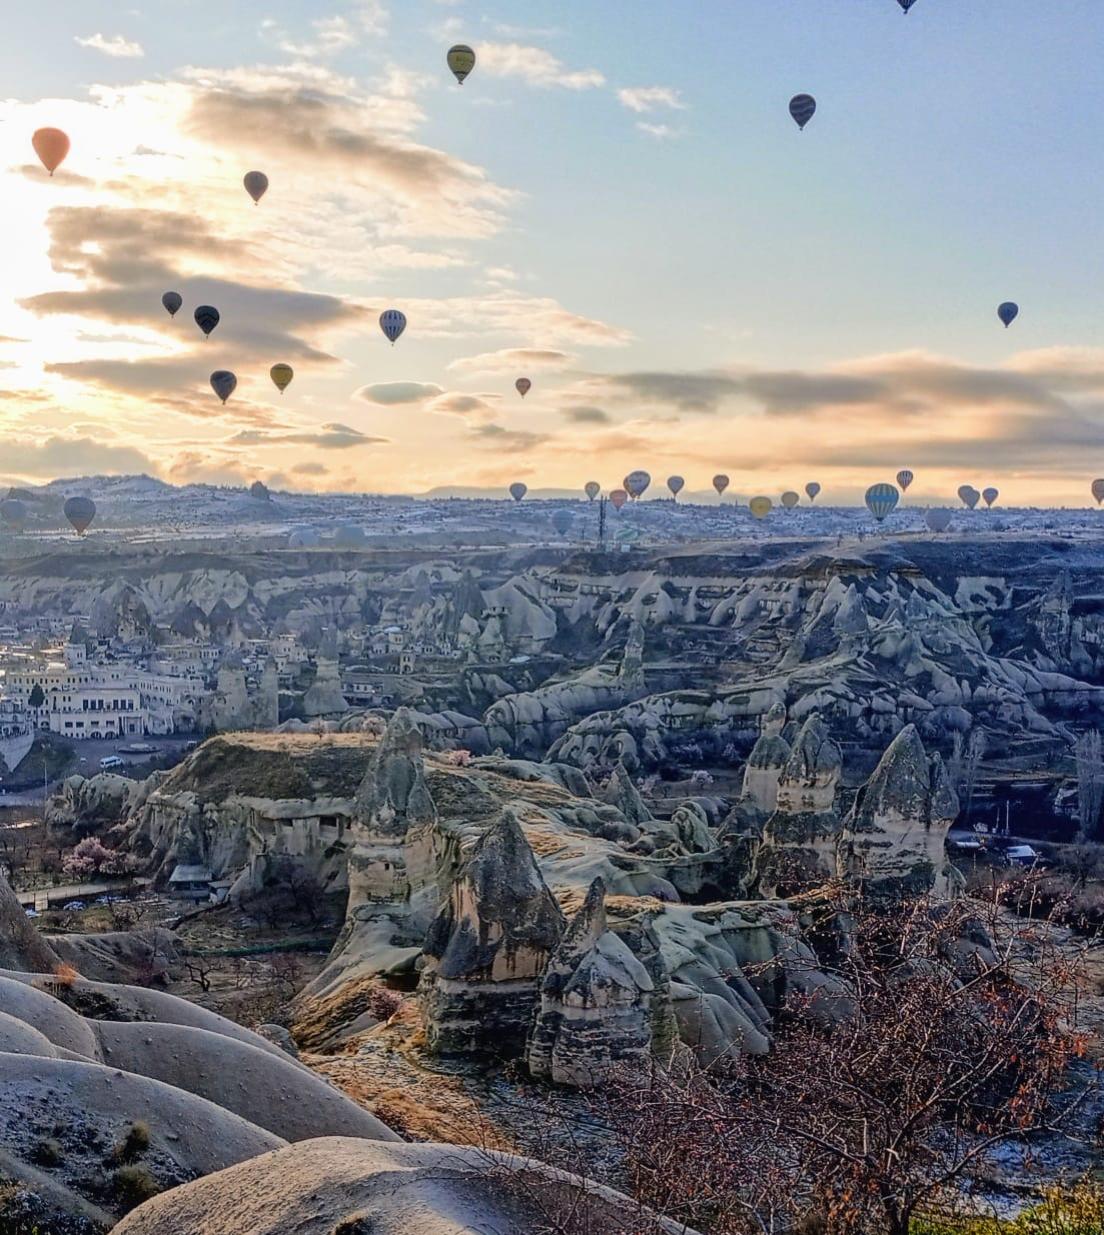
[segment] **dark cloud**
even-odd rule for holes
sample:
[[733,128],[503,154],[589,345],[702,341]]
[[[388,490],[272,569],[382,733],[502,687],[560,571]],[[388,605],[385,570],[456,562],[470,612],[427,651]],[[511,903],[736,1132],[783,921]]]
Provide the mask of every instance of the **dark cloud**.
[[563,413],[566,419],[577,424],[603,425],[611,423],[611,417],[602,409],[594,406],[584,405],[566,408]]
[[479,445],[504,453],[512,454],[523,453],[536,449],[548,442],[549,435],[517,430],[512,430],[495,423],[486,423],[472,426],[470,436],[476,439]]
[[235,447],[261,445],[271,446],[292,445],[307,445],[327,449],[341,450],[362,446],[385,443],[388,439],[366,435],[356,429],[337,423],[323,424],[319,431],[299,431],[273,432],[261,429],[244,430],[240,431],[227,440],[227,445]]

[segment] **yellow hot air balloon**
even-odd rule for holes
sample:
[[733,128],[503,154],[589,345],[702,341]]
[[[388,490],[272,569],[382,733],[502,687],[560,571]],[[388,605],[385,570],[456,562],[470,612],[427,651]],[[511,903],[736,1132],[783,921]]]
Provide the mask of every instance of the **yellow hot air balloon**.
[[476,55],[471,47],[463,44],[457,44],[450,49],[447,55],[448,66],[457,79],[458,83],[462,85],[475,66],[476,60]]
[[292,367],[285,363],[279,363],[271,367],[270,375],[273,382],[281,394],[287,389],[293,379],[294,375]]
[[751,499],[749,503],[749,509],[755,518],[761,520],[765,518],[770,512],[773,506],[771,499],[765,496],[756,496]]
[[70,149],[70,140],[66,133],[56,128],[47,127],[36,130],[32,137],[32,145],[40,160],[51,176],[64,160]]

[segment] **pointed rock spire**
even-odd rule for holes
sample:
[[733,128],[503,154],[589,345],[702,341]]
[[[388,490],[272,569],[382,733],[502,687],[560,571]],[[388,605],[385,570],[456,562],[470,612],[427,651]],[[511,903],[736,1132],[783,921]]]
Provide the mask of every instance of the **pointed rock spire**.
[[404,707],[398,709],[390,719],[377,747],[371,764],[356,794],[357,815],[373,831],[393,835],[403,835],[411,825],[433,822],[437,812],[425,781],[422,734],[413,711]]
[[423,986],[428,1040],[431,1050],[443,1054],[489,1054],[515,1058],[524,1052],[542,975],[564,929],[563,916],[544,879],[515,811],[507,807],[477,842],[426,935]]
[[656,994],[653,979],[622,938],[607,929],[604,882],[599,878],[591,884],[585,899],[552,956],[541,987],[541,998],[527,1052],[531,1074],[558,1084],[584,1088],[600,1085],[613,1067],[645,1063],[651,1048],[653,1010]]
[[604,801],[617,807],[628,822],[637,825],[650,823],[653,818],[632,780],[629,772],[622,761],[614,767],[609,783],[602,796]]
[[946,890],[945,836],[958,811],[958,802],[940,759],[929,761],[916,727],[909,724],[893,739],[870,778],[859,791],[847,822],[841,852],[841,868],[850,878],[861,882],[864,892],[879,898]]

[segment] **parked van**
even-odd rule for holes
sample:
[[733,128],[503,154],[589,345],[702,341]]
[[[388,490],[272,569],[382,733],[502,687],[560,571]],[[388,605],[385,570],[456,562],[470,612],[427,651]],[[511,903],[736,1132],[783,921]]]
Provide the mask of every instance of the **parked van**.
[[118,755],[109,755],[100,759],[99,764],[101,770],[110,770],[120,768],[124,766],[124,761]]

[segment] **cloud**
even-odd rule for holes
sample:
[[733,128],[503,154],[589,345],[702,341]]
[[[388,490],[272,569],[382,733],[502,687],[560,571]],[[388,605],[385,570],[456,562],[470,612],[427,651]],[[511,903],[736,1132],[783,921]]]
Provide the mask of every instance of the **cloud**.
[[296,475],[317,476],[328,475],[329,469],[323,464],[316,461],[307,461],[294,464],[290,469],[291,473]]
[[144,56],[144,49],[139,43],[130,41],[119,35],[107,37],[98,32],[87,38],[75,37],[74,41],[80,46],[97,51],[114,58],[140,58]]
[[459,392],[450,392],[433,399],[428,405],[427,410],[434,413],[441,413],[471,417],[481,417],[495,415],[495,408],[483,398],[478,396]]
[[625,345],[633,339],[631,332],[612,324],[571,312],[551,298],[523,296],[511,291],[497,290],[479,296],[405,302],[403,306],[411,320],[417,319],[420,333],[448,337],[505,334],[524,339],[537,351],[552,350],[556,345],[612,347]]
[[742,392],[742,385],[739,378],[720,372],[679,372],[645,371],[589,378],[580,386],[584,391],[602,393],[621,402],[645,401],[652,404],[667,405],[689,412],[715,412],[724,400]]
[[647,113],[663,108],[678,110],[684,110],[686,105],[682,100],[679,91],[670,87],[658,86],[645,87],[623,88],[617,91],[617,98],[623,106],[636,113]]
[[610,415],[602,409],[597,407],[586,405],[566,408],[563,413],[566,419],[577,424],[608,424],[612,421]]
[[271,431],[263,429],[241,430],[227,440],[226,444],[230,447],[264,445],[273,446],[296,445],[314,446],[322,449],[337,450],[384,443],[389,439],[369,436],[354,428],[338,423],[323,424],[319,431]]
[[669,125],[644,122],[638,122],[636,128],[645,135],[657,140],[672,140],[683,135],[683,131]]
[[450,371],[477,373],[523,373],[527,370],[540,369],[561,369],[573,361],[574,357],[565,352],[555,349],[525,348],[508,348],[454,360],[447,366]]
[[525,453],[538,448],[549,441],[549,435],[520,430],[513,430],[496,423],[485,423],[471,426],[470,436],[477,439],[477,444],[496,451],[510,454]]
[[509,43],[480,43],[477,49],[480,72],[495,77],[520,79],[530,85],[544,88],[555,87],[578,91],[600,87],[605,84],[605,76],[596,69],[570,70],[557,58],[545,49],[509,41]]
[[354,397],[372,403],[388,406],[425,402],[444,393],[443,389],[433,383],[404,382],[378,383],[361,387],[355,392]]
[[158,467],[145,453],[133,447],[107,444],[88,437],[49,436],[40,441],[10,440],[1,443],[5,470],[14,474],[51,479],[59,475],[155,473]]

